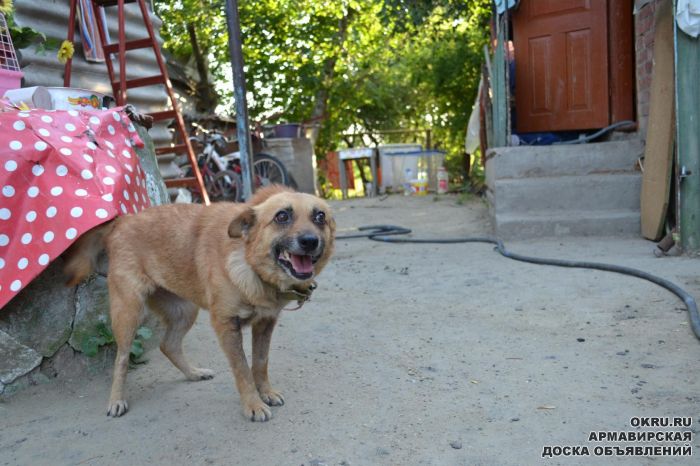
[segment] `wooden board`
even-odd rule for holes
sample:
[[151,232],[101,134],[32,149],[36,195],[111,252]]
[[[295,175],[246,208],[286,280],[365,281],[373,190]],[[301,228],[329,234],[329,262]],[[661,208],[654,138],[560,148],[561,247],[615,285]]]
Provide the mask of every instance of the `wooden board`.
[[654,67],[652,71],[650,106],[647,130],[641,198],[641,219],[642,235],[649,240],[659,240],[662,235],[669,202],[674,138],[674,54],[672,0],[665,0],[660,3],[656,12],[654,43]]

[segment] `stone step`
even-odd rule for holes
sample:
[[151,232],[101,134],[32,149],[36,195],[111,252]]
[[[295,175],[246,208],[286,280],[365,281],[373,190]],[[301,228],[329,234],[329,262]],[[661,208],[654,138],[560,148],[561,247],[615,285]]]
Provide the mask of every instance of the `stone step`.
[[514,179],[503,179],[495,181],[495,214],[520,214],[532,211],[572,211],[576,210],[587,211],[622,211],[627,210],[638,211],[640,206],[641,174],[636,172],[629,173],[596,175],[547,177]]
[[498,237],[505,240],[512,239],[526,239],[542,237],[573,236],[599,236],[640,235],[640,211],[573,211],[545,211],[529,212],[525,214],[506,214],[496,215],[495,220],[496,233]]
[[491,182],[501,179],[560,176],[565,175],[581,175],[626,172],[634,171],[637,159],[643,155],[644,145],[639,139],[588,144],[541,146],[526,146],[506,147],[491,149],[487,154],[487,183],[491,186]]

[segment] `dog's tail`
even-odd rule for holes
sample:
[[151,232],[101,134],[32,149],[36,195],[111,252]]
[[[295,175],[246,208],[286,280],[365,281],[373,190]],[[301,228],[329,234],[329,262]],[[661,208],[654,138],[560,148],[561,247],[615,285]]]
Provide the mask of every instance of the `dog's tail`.
[[64,271],[66,278],[66,286],[72,287],[77,285],[91,274],[96,267],[97,259],[100,253],[104,249],[105,243],[105,239],[113,229],[116,223],[113,220],[92,229],[84,234],[68,249],[64,255],[65,262]]

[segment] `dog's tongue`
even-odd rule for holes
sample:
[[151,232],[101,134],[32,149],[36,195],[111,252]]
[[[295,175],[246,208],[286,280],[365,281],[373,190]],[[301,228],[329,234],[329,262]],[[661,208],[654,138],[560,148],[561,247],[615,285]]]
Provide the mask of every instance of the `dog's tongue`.
[[300,255],[290,254],[292,265],[297,273],[309,273],[313,272],[313,266],[312,259],[310,255]]

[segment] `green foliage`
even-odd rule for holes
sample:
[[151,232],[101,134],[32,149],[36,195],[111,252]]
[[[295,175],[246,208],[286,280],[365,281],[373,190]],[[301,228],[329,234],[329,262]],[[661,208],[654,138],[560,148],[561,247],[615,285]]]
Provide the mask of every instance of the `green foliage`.
[[[93,357],[97,355],[100,347],[115,344],[114,336],[109,326],[105,323],[99,323],[96,327],[96,334],[89,337],[82,342],[81,347],[81,351],[89,357]],[[141,364],[147,361],[140,360],[144,353],[144,341],[152,338],[152,331],[148,328],[143,326],[138,328],[130,352],[130,362],[133,364]]]
[[[401,128],[433,128],[433,146],[447,151],[448,166],[459,167],[467,123],[477,90],[484,45],[488,39],[488,23],[491,13],[490,0],[367,0],[239,0],[250,117],[256,122],[278,114],[280,121],[302,122],[311,119],[321,99],[327,103],[320,119],[321,126],[315,152],[320,156],[344,144],[341,135],[351,130],[372,131]],[[187,60],[192,56],[192,44],[185,25],[189,22],[196,26],[198,44],[206,57],[222,103],[218,112],[233,113],[232,92],[224,0],[155,0],[156,11],[163,19],[162,35],[167,49],[180,59]],[[400,142],[401,138],[377,138],[375,142]],[[452,177],[459,177],[459,171],[452,170]]]

